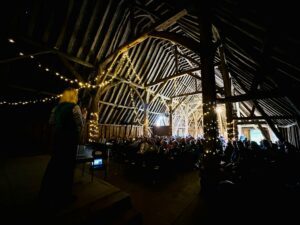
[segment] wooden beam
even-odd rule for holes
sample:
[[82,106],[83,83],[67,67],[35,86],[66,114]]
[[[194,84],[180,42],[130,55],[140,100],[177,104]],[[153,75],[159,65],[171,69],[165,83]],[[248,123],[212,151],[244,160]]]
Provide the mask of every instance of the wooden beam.
[[[216,113],[214,109],[216,106],[216,86],[214,64],[215,53],[216,49],[213,42],[212,31],[212,19],[211,2],[206,0],[200,0],[198,5],[199,9],[199,17],[200,39],[201,47],[199,43],[197,46],[200,51],[201,68],[202,86],[203,95],[202,96],[203,110],[204,132],[204,137],[206,140],[203,150],[215,153],[217,146],[216,140],[218,135],[217,124],[217,120]],[[207,157],[209,159],[212,157]],[[205,160],[209,162],[210,160]]]
[[254,116],[255,110],[255,105],[253,105],[250,113],[250,116]]
[[[255,105],[258,111],[264,118],[276,136],[280,141],[284,141],[284,139],[282,135],[278,129],[275,126],[272,120],[268,118],[268,116],[263,109],[256,100],[252,100],[254,105]],[[233,72],[232,75],[243,90],[247,93],[249,92],[245,86],[240,80]]]
[[271,98],[275,98],[284,97],[284,94],[280,92],[277,90],[274,90],[266,92],[264,91],[249,92],[246,94],[239,95],[235,96],[229,96],[225,98],[221,98],[217,99],[217,103],[221,103],[220,104],[228,102],[239,102],[253,100]]
[[180,72],[176,74],[171,75],[162,79],[158,80],[146,85],[146,87],[150,87],[164,82],[167,81],[181,77],[186,75],[190,75],[187,73],[196,72],[194,71],[198,71],[201,69],[199,68],[192,68],[194,69],[190,69],[185,71]]
[[70,0],[69,2],[68,0],[68,6],[67,11],[64,15],[65,17],[64,21],[61,25],[61,27],[58,39],[57,40],[55,45],[58,50],[61,46],[63,42],[67,32],[66,33],[67,28],[71,15],[72,10],[74,6],[74,0]]
[[[162,79],[158,80],[146,85],[146,87],[148,87],[156,85],[165,81],[166,80],[170,80],[174,79],[187,75],[189,75],[199,80],[201,80],[201,77],[194,74],[193,73],[193,72],[197,72],[201,70],[201,68],[199,67],[195,68],[193,68],[183,71],[182,71],[177,74],[171,75]],[[214,67],[216,67],[220,64],[218,63],[216,63],[215,62]]]
[[59,56],[60,59],[65,66],[78,80],[82,82],[83,81],[84,81],[83,77],[78,73],[71,63],[64,58],[65,57]]
[[[246,117],[233,117],[233,120],[262,120],[266,119],[262,116],[250,116]],[[297,118],[293,115],[284,115],[280,116],[268,116],[268,119],[295,119]]]
[[[141,85],[136,83],[129,80],[127,80],[123,78],[119,77],[115,77],[116,80],[122,81],[122,82],[127,84],[133,87],[145,90],[147,88]],[[160,97],[167,100],[170,100],[170,98],[161,94],[156,94]],[[152,94],[156,93],[155,92],[151,90],[148,89],[148,91]],[[109,74],[109,75],[107,76],[112,77],[114,76]]]
[[90,68],[94,68],[94,65],[86,61],[80,59],[76,57],[69,54],[67,54],[58,50],[59,49],[50,48],[46,46],[44,46],[40,44],[23,37],[20,39],[29,44],[36,47],[47,50],[55,54],[57,54],[69,60],[86,67]]
[[267,122],[265,121],[257,121],[253,120],[255,121],[237,121],[236,124],[238,125],[242,125],[255,124],[253,125],[260,124],[267,124]]
[[157,20],[161,17],[157,16],[157,12],[156,12],[152,10],[146,6],[138,3],[134,3],[133,6],[133,7],[138,9],[146,13],[151,16],[152,19],[155,19]]
[[[163,18],[152,26],[150,29],[139,36],[127,42],[121,46],[115,51],[108,56],[104,61],[100,63],[99,69],[100,73],[105,71],[107,66],[121,54],[128,51],[130,49],[144,41],[150,37],[149,34],[154,31],[157,30],[159,31],[165,29],[173,24],[179,19],[188,13],[185,9],[184,9],[175,13],[171,16],[167,16]],[[94,102],[97,102],[99,99],[99,90],[94,97]],[[168,99],[169,100],[170,98],[160,95],[160,96]]]
[[32,56],[36,56],[41,55],[52,53],[51,51],[47,50],[48,51],[43,51],[35,53],[29,54],[24,55],[15,57],[2,60],[0,60],[0,64],[8,63],[18,60],[20,60],[32,57]]
[[[220,64],[219,69],[221,73],[224,85],[225,98],[226,97],[227,98],[232,96],[232,84],[227,67],[227,63],[226,63],[224,47],[220,45],[219,50],[220,60]],[[232,139],[233,137],[238,138],[238,133],[236,132],[234,132],[234,125],[232,122],[233,111],[233,107],[231,102],[227,102],[225,103],[226,111],[226,116],[227,130],[227,134],[229,139]]]
[[173,96],[171,97],[174,98],[186,96],[194,95],[198,94],[202,94],[202,91],[194,91],[196,92],[185,93]]
[[200,66],[200,62],[199,62],[193,58],[185,54],[183,54],[178,51],[178,55],[179,55],[184,58],[193,63],[199,66]]
[[172,111],[173,111],[173,114],[179,106],[186,100],[188,96],[185,97],[174,107]]
[[[121,108],[133,110],[136,108],[134,107],[126,106],[117,104],[104,101],[101,101],[100,99],[99,103],[102,104],[112,106],[117,108]],[[155,114],[159,115],[160,113],[155,112],[151,111],[148,112],[151,114]],[[144,109],[140,108],[138,108],[138,111],[144,111]]]
[[196,79],[201,80],[201,77],[192,73],[189,73],[187,74],[195,78]]
[[177,33],[170,32],[164,31],[156,32],[158,31],[154,31],[149,34],[151,36],[149,37],[165,40],[170,41],[177,44],[182,46],[190,50],[199,55],[200,55],[199,46],[200,46],[199,42],[195,41],[195,40]]
[[144,98],[143,100],[142,95],[133,85],[129,84],[129,85],[136,93],[143,104],[144,104]]
[[150,33],[154,31],[158,31],[163,30],[167,28],[173,24],[179,19],[187,14],[187,11],[184,9],[175,13],[171,16],[162,19],[153,25],[150,29],[139,36],[128,42],[119,47],[118,49],[111,54],[101,63],[101,67],[104,68],[113,60],[116,56],[125,52],[144,41],[150,37],[151,37]]
[[150,97],[149,104],[154,101],[155,101],[158,96],[159,93],[164,87],[167,82],[166,81],[161,84],[160,85],[153,95],[153,96],[151,99]]

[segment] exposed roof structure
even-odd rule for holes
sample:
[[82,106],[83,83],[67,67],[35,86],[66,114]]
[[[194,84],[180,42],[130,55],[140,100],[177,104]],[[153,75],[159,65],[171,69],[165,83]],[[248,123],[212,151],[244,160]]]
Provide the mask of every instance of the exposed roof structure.
[[[132,123],[143,116],[143,101],[148,95],[150,116],[149,120],[152,125],[160,114],[165,112],[167,101],[173,98],[179,103],[185,101],[201,100],[200,40],[199,21],[193,3],[187,4],[185,9],[183,2],[175,5],[171,1],[149,0],[128,1],[124,0],[90,1],[80,1],[70,0],[61,2],[51,1],[32,1],[16,8],[13,4],[3,14],[3,29],[6,35],[0,44],[4,48],[0,66],[2,72],[9,74],[8,83],[19,84],[7,86],[2,96],[7,97],[18,88],[19,92],[12,97],[11,101],[38,95],[57,94],[72,80],[97,84],[102,81],[109,81],[108,85],[99,89],[99,107],[100,123],[117,124]],[[259,8],[250,2],[241,4],[237,1],[226,0],[218,2],[213,8],[214,42],[217,47],[222,47],[233,85],[233,94],[239,96],[224,100],[224,83],[219,69],[220,63],[220,49],[215,56],[215,67],[217,90],[221,102],[229,101],[234,102],[244,100],[241,104],[242,116],[250,118],[256,116],[269,117],[275,124],[286,125],[293,123],[300,116],[299,101],[294,93],[299,86],[299,58],[295,57],[300,47],[299,37],[292,30],[293,25],[287,16],[284,20],[278,16],[277,11],[263,7]],[[107,62],[111,70],[102,75],[101,64]],[[96,89],[90,89],[83,96],[95,95]],[[27,79],[16,78],[22,70]],[[7,38],[12,38],[15,43],[8,45]],[[63,74],[63,79],[56,78],[55,73]],[[20,85],[24,91],[20,96]],[[38,92],[28,92],[28,90],[38,90]],[[116,52],[121,53],[114,58]],[[14,61],[18,56],[21,60]],[[35,53],[34,58],[29,57]],[[266,17],[265,12],[270,13]]]

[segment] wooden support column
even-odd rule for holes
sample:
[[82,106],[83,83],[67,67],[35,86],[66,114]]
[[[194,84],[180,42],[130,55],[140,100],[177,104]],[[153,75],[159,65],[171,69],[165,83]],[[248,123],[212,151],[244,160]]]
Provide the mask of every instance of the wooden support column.
[[[220,71],[222,75],[224,86],[225,96],[226,98],[231,96],[232,95],[231,90],[231,80],[229,76],[229,75],[225,58],[224,47],[222,46],[219,47],[219,52],[221,61],[221,65],[219,67]],[[232,104],[231,102],[227,102],[225,103],[226,111],[226,115],[227,131],[228,139],[230,140],[235,137],[234,133],[233,118],[232,120],[233,115]]]
[[143,119],[143,133],[144,137],[149,137],[149,106],[150,98],[150,94],[146,88],[145,100],[144,98],[144,103],[143,108],[144,106]]
[[217,127],[216,114],[215,110],[216,104],[216,86],[215,79],[214,62],[215,49],[213,45],[212,38],[212,25],[211,20],[210,5],[209,1],[201,0],[199,3],[199,11],[200,37],[200,45],[201,43],[200,52],[201,65],[202,87],[203,110],[204,124],[204,136],[206,140],[205,151],[214,153],[216,149]]
[[169,128],[168,135],[171,136],[173,135],[173,112],[172,103],[172,99],[168,102],[169,114]]
[[184,105],[184,135],[185,137],[189,135],[189,117],[188,108],[188,104]]
[[149,130],[149,106],[146,102],[144,105],[143,123],[143,133],[144,137],[148,137],[149,135],[148,128]]
[[177,47],[178,46],[174,45],[174,49],[175,63],[175,70],[177,74],[179,71],[179,67],[178,56],[178,52]]

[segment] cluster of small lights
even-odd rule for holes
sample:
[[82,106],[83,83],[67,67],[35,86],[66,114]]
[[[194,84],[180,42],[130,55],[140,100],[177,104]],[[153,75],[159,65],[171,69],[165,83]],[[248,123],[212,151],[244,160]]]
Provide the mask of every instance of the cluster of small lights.
[[0,101],[0,105],[2,105],[17,106],[33,104],[44,103],[50,102],[56,100],[62,96],[61,94],[59,95],[50,97],[42,98],[44,99],[39,99],[23,101],[12,102],[4,101]]
[[89,142],[97,142],[99,138],[99,133],[98,118],[98,114],[96,113],[91,113],[91,120],[89,122],[89,136],[88,138]]
[[[121,71],[125,62],[125,57],[123,53],[123,57],[122,55],[121,59],[115,69],[113,75],[109,80],[105,81],[100,84],[99,85],[100,88],[109,84],[114,80]],[[112,63],[111,63],[109,67],[106,71],[102,71],[100,75],[103,76],[105,76],[105,74],[110,74],[113,68],[117,61],[117,56]],[[98,82],[99,76],[96,76],[94,80],[96,82]]]
[[211,106],[213,107],[209,108],[211,107],[207,108],[208,112],[203,113],[204,116],[208,115],[214,112],[210,110],[212,109],[215,110],[215,107]]
[[[204,108],[208,111],[203,113],[203,116],[212,115],[210,114],[215,114],[216,110],[215,102],[210,102],[208,103],[203,103],[202,105],[206,107]],[[208,123],[203,124],[205,125],[205,134],[207,134],[211,132],[212,131],[216,131],[218,129],[218,125],[217,121],[213,120],[212,120]],[[212,141],[216,141],[219,140],[215,137],[209,137],[204,141],[208,142]]]
[[130,90],[130,95],[131,101],[132,107],[133,105],[135,115],[139,114],[138,113],[136,107],[136,105],[134,101],[133,92],[132,87]]
[[127,60],[128,60],[129,64],[130,67],[133,72],[136,76],[136,78],[139,80],[137,81],[141,81],[141,79],[136,70],[135,69],[134,65],[133,65],[132,61],[127,52],[125,52],[124,55]]

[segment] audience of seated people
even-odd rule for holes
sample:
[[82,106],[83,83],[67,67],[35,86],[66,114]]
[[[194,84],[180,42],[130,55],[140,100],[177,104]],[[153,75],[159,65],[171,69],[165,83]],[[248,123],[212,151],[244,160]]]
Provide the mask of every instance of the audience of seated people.
[[[264,139],[259,143],[252,141],[248,141],[247,139],[239,140],[226,141],[222,136],[217,139],[216,162],[214,173],[218,170],[217,174],[213,174],[216,182],[227,180],[246,188],[258,189],[268,188],[272,185],[278,188],[297,188],[300,184],[300,177],[298,173],[300,167],[298,150],[290,144],[281,142],[273,143]],[[151,138],[115,138],[106,141],[113,144],[113,149],[112,154],[114,159],[134,165],[143,168],[149,168],[159,170],[172,167],[200,168],[200,176],[205,183],[205,178],[206,168],[202,168],[205,154],[204,149],[204,138],[196,138],[189,136],[185,138],[181,137],[160,137],[156,136]]]

